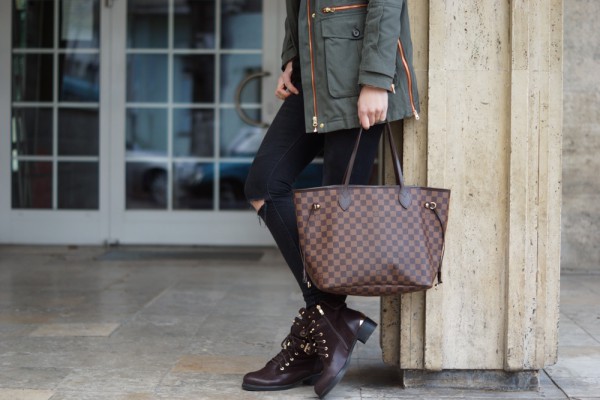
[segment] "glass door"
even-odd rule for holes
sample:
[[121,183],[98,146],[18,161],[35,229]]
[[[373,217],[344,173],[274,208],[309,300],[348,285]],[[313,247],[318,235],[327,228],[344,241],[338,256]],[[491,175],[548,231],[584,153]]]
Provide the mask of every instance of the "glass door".
[[101,87],[106,78],[103,74],[107,60],[106,20],[100,0],[13,0],[1,2],[0,10],[0,23],[3,27],[0,47],[1,79],[5,84],[0,95],[2,165],[0,179],[4,187],[0,209],[2,225],[1,239],[5,242],[28,243],[97,243],[107,236],[108,218],[106,211],[107,197],[101,192],[106,183],[101,180],[103,164],[101,160],[107,143],[101,134],[105,122],[103,115],[106,106],[101,99]]
[[50,243],[63,244],[134,243],[255,245],[272,243],[271,237],[244,200],[243,185],[252,160],[265,131],[263,121],[270,121],[281,103],[272,95],[280,65],[279,58],[286,4],[280,0],[9,0],[0,2],[0,181],[6,190],[0,191],[0,243]]
[[[278,56],[280,43],[266,35],[281,33],[285,3],[275,0],[128,0],[114,2],[112,92],[113,113],[111,128],[113,132],[111,174],[111,241],[133,243],[212,244],[268,244],[272,240],[265,228],[260,226],[244,197],[244,182],[253,157],[264,134],[264,127],[244,122],[240,113],[256,121],[269,118],[277,106],[269,100],[279,66]],[[256,79],[247,81],[248,77],[265,75],[264,70],[271,74],[266,80]],[[268,88],[263,97],[263,85]]]

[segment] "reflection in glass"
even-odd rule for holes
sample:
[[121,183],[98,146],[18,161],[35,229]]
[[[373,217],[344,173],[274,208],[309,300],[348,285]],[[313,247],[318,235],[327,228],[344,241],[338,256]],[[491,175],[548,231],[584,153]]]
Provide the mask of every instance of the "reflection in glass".
[[[251,74],[262,70],[262,59],[261,55],[223,55],[221,59],[221,80],[220,85],[222,102],[226,102],[233,103],[236,90],[241,81]],[[260,86],[261,79],[254,79],[247,84],[244,89],[241,98],[241,103],[260,103],[261,99]]]
[[13,108],[12,135],[12,150],[18,155],[48,155],[52,154],[52,108]]
[[47,162],[13,161],[12,172],[12,208],[25,208],[48,209],[52,208],[52,162]]
[[222,29],[221,44],[222,48],[231,49],[262,49],[262,29],[257,28],[262,26],[262,0],[239,0],[237,1],[223,1],[221,10],[222,14]]
[[219,197],[219,209],[248,209],[249,207],[244,192],[244,184],[250,167],[250,163],[221,163],[220,168]]
[[167,55],[141,54],[131,54],[127,56],[128,65],[127,68],[127,102],[167,102]]
[[167,110],[156,108],[128,108],[126,114],[126,148],[128,157],[166,155],[167,149]]
[[214,180],[214,164],[210,163],[184,162],[173,163],[174,182],[173,183],[173,209],[213,209]]
[[58,162],[58,182],[57,187],[59,209],[78,209],[97,210],[99,207],[99,170],[97,162]]
[[126,162],[126,209],[166,209],[167,201],[167,166],[165,162],[145,161]]
[[54,1],[50,0],[29,0],[25,2],[14,1],[13,10],[13,21],[12,25],[13,35],[13,48],[49,48],[53,46],[54,30]]
[[15,54],[13,57],[13,67],[12,72],[13,82],[12,101],[31,101],[48,102],[52,101],[53,63],[53,58],[52,54]]
[[99,117],[97,109],[81,108],[58,108],[58,155],[88,156],[99,156]]
[[203,109],[173,109],[173,154],[176,156],[186,156],[209,157],[213,156],[214,130],[214,111]]
[[168,48],[168,0],[129,0],[127,14],[128,18],[127,25],[127,48]]
[[211,49],[215,47],[215,0],[175,0],[174,19],[174,48],[203,49]]
[[59,56],[59,101],[88,102],[99,102],[99,71],[100,67],[98,54],[67,53]]
[[215,77],[214,56],[210,55],[186,55],[182,56],[176,55],[174,58],[173,85],[174,89],[174,102],[181,103],[206,102],[214,102],[214,85]]
[[100,19],[99,10],[99,0],[70,0],[70,1],[60,1],[60,23],[59,36],[61,48],[99,48],[100,37],[99,36]]
[[[222,109],[220,121],[221,125],[220,148],[221,156],[226,157],[253,157],[256,153],[261,142],[264,133],[263,129],[245,124],[238,116],[234,109]],[[244,109],[249,118],[260,120],[261,114],[260,109]]]

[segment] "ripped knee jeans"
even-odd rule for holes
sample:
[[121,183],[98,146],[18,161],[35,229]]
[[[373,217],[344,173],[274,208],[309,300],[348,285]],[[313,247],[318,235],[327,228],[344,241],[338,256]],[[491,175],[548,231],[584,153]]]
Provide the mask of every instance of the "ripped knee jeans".
[[[304,267],[299,245],[298,233],[293,198],[293,187],[297,178],[308,164],[319,154],[323,153],[323,170],[322,185],[340,184],[353,148],[358,129],[343,130],[324,134],[306,133],[305,129],[302,90],[300,95],[292,95],[285,100],[267,132],[255,157],[245,184],[245,193],[249,202],[264,200],[263,206],[258,210],[258,214],[268,228],[299,286],[308,308],[322,300],[344,301],[345,297],[324,293],[314,286],[303,283]],[[379,141],[384,125],[375,125],[363,134],[357,155],[351,180],[351,184],[367,184],[370,180],[373,162],[377,154]]]

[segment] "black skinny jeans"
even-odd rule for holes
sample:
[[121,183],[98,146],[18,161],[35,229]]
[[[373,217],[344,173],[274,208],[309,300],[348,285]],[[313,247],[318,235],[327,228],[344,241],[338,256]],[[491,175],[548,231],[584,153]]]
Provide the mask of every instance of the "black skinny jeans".
[[[345,296],[337,296],[323,292],[311,284],[310,288],[303,281],[303,263],[299,246],[299,242],[292,187],[297,177],[310,162],[323,150],[324,159],[322,185],[341,184],[358,132],[358,128],[321,134],[315,133],[306,133],[304,119],[303,93],[300,84],[294,83],[300,92],[299,96],[292,94],[285,100],[269,128],[257,153],[246,180],[245,191],[248,201],[265,200],[265,204],[258,212],[273,236],[277,245],[300,287],[307,307],[314,305],[323,300],[334,302],[345,301]],[[372,127],[362,136],[351,179],[351,184],[368,184],[384,124],[380,124]]]

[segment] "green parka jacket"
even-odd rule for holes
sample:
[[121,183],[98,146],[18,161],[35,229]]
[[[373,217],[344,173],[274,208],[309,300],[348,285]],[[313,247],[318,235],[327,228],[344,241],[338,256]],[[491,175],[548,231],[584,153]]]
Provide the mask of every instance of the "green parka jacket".
[[410,35],[407,0],[286,0],[287,16],[285,24],[286,31],[282,52],[283,67],[292,59],[299,57],[304,95],[306,130],[316,132],[328,132],[358,127],[357,102],[362,84],[387,89],[389,94],[387,121],[394,121],[414,115],[418,119],[419,104],[416,81],[412,64],[412,44]]

